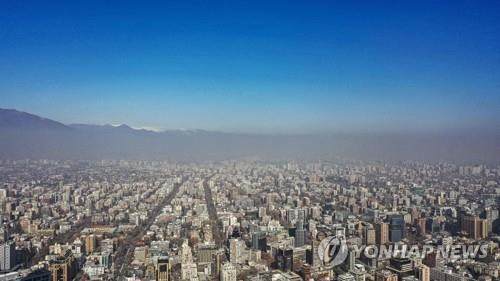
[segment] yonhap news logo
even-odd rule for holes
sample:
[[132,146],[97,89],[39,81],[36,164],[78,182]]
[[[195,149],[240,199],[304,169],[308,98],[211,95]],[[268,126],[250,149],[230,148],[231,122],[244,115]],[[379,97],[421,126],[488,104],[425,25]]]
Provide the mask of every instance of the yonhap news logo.
[[319,258],[322,262],[324,267],[329,268],[342,264],[345,260],[348,254],[348,249],[345,238],[341,236],[338,237],[334,236],[329,236],[321,240],[318,246],[318,254]]
[[360,245],[352,244],[348,246],[345,237],[341,236],[329,236],[322,239],[318,247],[317,255],[325,268],[332,268],[345,262],[350,250],[355,258],[359,259],[362,256],[372,259],[375,258],[385,259],[396,258],[407,258],[416,257],[424,259],[429,255],[434,255],[439,259],[453,260],[466,259],[481,259],[486,257],[490,251],[490,244],[474,245],[455,244],[451,245],[411,245],[402,243],[398,243],[391,245]]

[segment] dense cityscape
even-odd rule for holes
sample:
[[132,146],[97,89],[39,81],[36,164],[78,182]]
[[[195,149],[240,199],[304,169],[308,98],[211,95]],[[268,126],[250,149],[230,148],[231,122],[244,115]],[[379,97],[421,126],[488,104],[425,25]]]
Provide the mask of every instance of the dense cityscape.
[[[0,280],[158,280],[283,281],[287,280],[390,281],[419,281],[500,280],[500,227],[499,222],[500,166],[482,165],[459,165],[448,163],[427,164],[414,162],[387,163],[379,162],[345,161],[282,162],[234,161],[186,163],[143,161],[94,161],[0,160],[0,195],[2,210],[0,261],[1,271]],[[359,247],[382,246],[396,247],[407,245],[419,249],[451,245],[482,246],[476,256],[459,251],[455,256],[436,252],[406,253],[401,251],[389,256],[374,256]],[[339,263],[331,264],[321,253],[329,250],[322,245],[330,236],[341,240],[346,254]]]

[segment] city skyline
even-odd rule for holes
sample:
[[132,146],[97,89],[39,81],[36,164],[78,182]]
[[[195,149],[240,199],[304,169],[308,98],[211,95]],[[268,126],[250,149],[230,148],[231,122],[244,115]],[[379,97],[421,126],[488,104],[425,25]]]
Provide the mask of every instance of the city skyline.
[[138,5],[128,2],[109,4],[85,2],[86,4],[11,2],[4,6],[5,16],[0,19],[2,44],[0,48],[0,107],[29,112],[65,123],[126,124],[135,128],[158,129],[200,129],[229,132],[260,133],[373,132],[433,132],[468,129],[498,131],[500,117],[499,70],[500,22],[497,16],[500,6],[492,1],[479,6],[469,2],[437,3],[387,3],[388,8],[376,3],[366,3],[361,7],[346,3],[304,5],[297,3],[252,4],[232,3],[171,3],[159,5]]

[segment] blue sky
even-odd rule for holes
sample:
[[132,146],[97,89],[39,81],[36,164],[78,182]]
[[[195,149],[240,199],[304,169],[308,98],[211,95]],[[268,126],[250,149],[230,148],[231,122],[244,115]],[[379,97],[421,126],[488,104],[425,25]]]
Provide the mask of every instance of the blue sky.
[[259,1],[166,1],[162,4],[144,1],[80,1],[2,1],[0,8],[0,107],[19,109],[67,123],[125,123],[137,127],[203,129],[248,132],[399,131],[440,130],[478,128],[500,129],[500,1],[367,1],[283,2]]

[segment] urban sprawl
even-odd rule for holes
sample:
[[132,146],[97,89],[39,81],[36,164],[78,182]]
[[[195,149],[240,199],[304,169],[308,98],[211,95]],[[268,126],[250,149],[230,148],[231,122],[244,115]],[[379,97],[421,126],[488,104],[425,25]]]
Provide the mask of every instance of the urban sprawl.
[[500,280],[500,224],[499,217],[500,195],[500,166],[495,165],[409,162],[392,163],[363,161],[283,161],[269,162],[248,160],[190,163],[142,161],[62,161],[40,160],[0,160],[0,200],[2,224],[0,230],[0,280],[60,281],[81,280],[235,281],[239,280],[264,281],[336,280],[341,281],[431,281]]

